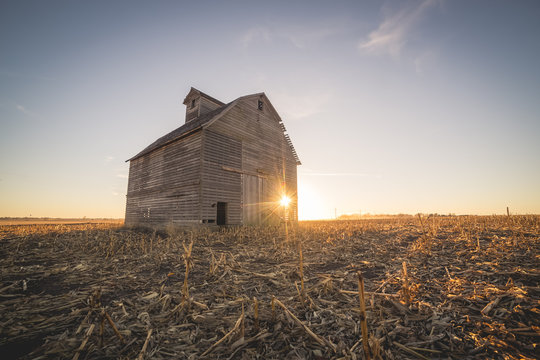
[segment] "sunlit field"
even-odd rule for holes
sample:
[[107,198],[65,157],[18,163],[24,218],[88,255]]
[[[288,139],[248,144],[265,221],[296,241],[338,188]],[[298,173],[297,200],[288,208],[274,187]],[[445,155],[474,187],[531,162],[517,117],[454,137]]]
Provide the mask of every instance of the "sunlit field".
[[370,220],[301,222],[298,226],[258,228],[245,227],[195,231],[126,229],[111,223],[0,226],[1,252],[0,319],[0,354],[3,359],[20,358],[96,359],[101,358],[258,359],[363,359],[367,356],[376,359],[460,359],[469,358],[532,359],[537,357],[540,337],[540,216],[534,216],[472,217],[408,217]]

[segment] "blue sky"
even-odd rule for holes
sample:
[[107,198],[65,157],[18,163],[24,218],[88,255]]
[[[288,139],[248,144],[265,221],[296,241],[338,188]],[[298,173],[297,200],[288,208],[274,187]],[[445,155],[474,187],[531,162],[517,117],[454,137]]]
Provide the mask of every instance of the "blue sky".
[[348,212],[407,213],[423,212],[489,214],[505,212],[506,206],[516,213],[540,213],[540,34],[540,4],[536,1],[417,1],[218,1],[214,2],[150,1],[3,1],[0,5],[0,216],[124,217],[128,164],[123,162],[160,136],[184,123],[183,99],[191,85],[225,102],[246,94],[264,91],[283,118],[303,165],[299,169],[300,218],[327,218]]

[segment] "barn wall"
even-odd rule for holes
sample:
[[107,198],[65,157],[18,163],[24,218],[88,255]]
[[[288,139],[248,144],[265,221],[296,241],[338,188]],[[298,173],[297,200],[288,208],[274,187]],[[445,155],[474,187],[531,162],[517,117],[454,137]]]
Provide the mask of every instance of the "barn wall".
[[[238,101],[238,105],[234,107],[209,127],[211,131],[225,135],[230,138],[235,139],[242,143],[242,158],[241,169],[244,174],[261,178],[261,185],[253,186],[253,180],[244,180],[243,193],[250,190],[261,192],[260,203],[258,210],[261,214],[260,219],[272,219],[272,213],[280,213],[281,209],[277,208],[277,202],[285,190],[293,200],[290,209],[290,216],[291,220],[297,220],[297,180],[296,161],[287,143],[279,120],[266,103],[262,111],[257,108],[258,97],[249,97]],[[252,209],[248,209],[247,204],[243,204],[243,220],[253,219]],[[254,199],[256,194],[243,194],[242,198]],[[250,179],[247,175],[243,179]]]
[[241,169],[242,143],[230,137],[208,130],[204,130],[203,141],[203,164],[201,180],[202,182],[202,216],[203,222],[215,223],[217,212],[216,202],[226,202],[228,205],[227,209],[228,215],[227,224],[242,224],[241,208],[241,173],[230,170],[235,169]]
[[126,225],[162,226],[170,223],[179,224],[191,224],[200,222],[199,202],[200,198],[201,140],[201,132],[197,132],[154,151],[137,159],[130,161],[130,165],[126,212]]

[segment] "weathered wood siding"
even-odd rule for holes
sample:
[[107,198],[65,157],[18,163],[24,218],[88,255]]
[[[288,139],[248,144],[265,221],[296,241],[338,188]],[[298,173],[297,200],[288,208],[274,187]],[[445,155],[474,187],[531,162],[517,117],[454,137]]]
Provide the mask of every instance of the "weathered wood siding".
[[[198,131],[135,159],[131,160],[126,209],[126,225],[163,226],[169,224],[217,224],[218,208],[226,210],[226,225],[259,224],[279,221],[286,213],[278,203],[284,193],[292,199],[288,212],[288,219],[297,221],[297,166],[295,153],[291,150],[290,139],[284,133],[285,128],[265,96],[257,94],[237,99],[228,108],[218,113]],[[223,104],[193,89],[183,102],[188,106],[186,118],[212,110]],[[192,110],[188,108],[194,98],[196,103]],[[263,108],[259,109],[259,101],[263,101]]]
[[216,109],[222,105],[218,104],[217,104],[208,99],[204,97],[200,97],[199,100],[200,103],[199,108],[199,115],[202,115]]
[[264,208],[263,202],[264,200],[265,179],[261,177],[253,175],[243,174],[242,177],[242,190],[243,194],[242,198],[243,202],[243,224],[248,225],[254,225],[262,223],[263,217],[262,211]]
[[[253,186],[252,182],[248,176],[244,176],[240,199],[256,199],[259,194],[244,194],[250,191],[261,192],[261,201],[258,209],[261,219],[272,219],[272,213],[279,213],[278,202],[284,191],[291,197],[290,216],[291,220],[297,220],[297,181],[296,160],[288,145],[278,118],[265,102],[262,110],[258,110],[258,97],[249,97],[239,100],[237,105],[208,127],[210,131],[224,135],[241,143],[242,152],[240,169],[244,174],[264,178],[263,185]],[[242,223],[252,222],[253,215],[247,204],[242,201]],[[209,142],[205,141],[205,146]]]
[[130,161],[130,167],[125,221],[127,225],[162,226],[169,223],[180,224],[191,224],[200,222],[199,200],[200,196],[201,143],[201,132],[197,132],[174,142],[141,157]]
[[202,181],[202,206],[201,210],[203,222],[215,223],[217,212],[216,202],[225,202],[228,204],[227,209],[227,224],[237,225],[242,224],[241,208],[241,173],[232,170],[237,169],[241,169],[242,143],[234,138],[208,130],[204,130],[203,141],[203,161],[201,181]]

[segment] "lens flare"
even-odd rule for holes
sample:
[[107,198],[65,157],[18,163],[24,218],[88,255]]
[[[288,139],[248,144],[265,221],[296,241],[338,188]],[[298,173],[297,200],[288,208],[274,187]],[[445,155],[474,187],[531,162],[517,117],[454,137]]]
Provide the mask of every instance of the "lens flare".
[[282,207],[288,207],[291,201],[291,200],[287,195],[283,195],[279,202]]

